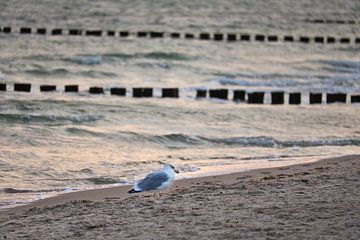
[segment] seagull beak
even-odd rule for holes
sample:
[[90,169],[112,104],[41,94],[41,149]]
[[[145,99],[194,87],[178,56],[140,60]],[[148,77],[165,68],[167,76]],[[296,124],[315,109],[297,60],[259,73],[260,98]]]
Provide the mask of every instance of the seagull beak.
[[179,171],[174,169],[174,172],[178,174],[179,174]]

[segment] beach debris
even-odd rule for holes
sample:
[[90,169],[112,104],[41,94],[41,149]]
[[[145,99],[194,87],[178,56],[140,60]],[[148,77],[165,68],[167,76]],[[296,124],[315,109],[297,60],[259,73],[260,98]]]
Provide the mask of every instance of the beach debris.
[[267,176],[263,177],[263,180],[273,180],[276,178],[274,176],[270,175],[271,176]]
[[104,223],[96,223],[94,224],[89,224],[85,226],[88,230],[92,230],[93,229],[106,227],[106,224]]
[[301,182],[305,183],[309,183],[309,180],[307,179],[300,179]]
[[261,208],[258,209],[254,209],[254,212],[258,214],[263,214],[264,213],[264,209],[259,209]]

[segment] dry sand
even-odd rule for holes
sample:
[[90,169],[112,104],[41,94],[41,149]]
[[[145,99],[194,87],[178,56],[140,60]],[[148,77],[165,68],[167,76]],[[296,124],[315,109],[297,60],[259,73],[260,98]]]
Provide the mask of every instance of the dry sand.
[[151,192],[133,195],[125,194],[129,187],[122,187],[64,194],[60,196],[43,200],[27,206],[14,208],[0,213],[0,239],[172,239],[360,239],[360,155],[322,160],[314,163],[279,168],[256,170],[249,172],[177,181],[171,189],[155,196]]

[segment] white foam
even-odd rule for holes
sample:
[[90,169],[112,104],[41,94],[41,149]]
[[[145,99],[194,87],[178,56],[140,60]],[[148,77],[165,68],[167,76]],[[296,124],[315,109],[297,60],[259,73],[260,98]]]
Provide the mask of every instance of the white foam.
[[1,81],[5,80],[5,76],[0,70],[0,81]]
[[70,58],[69,57],[69,61],[79,64],[84,65],[94,65],[101,64],[103,61],[101,56],[97,55],[89,55],[85,56],[78,56]]

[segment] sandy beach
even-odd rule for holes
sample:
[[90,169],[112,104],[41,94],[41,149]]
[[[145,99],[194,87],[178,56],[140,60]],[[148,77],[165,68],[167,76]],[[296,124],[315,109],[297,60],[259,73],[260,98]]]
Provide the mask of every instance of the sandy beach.
[[0,212],[0,239],[360,239],[360,155],[321,160],[313,163],[278,168],[264,169],[225,175],[176,181],[172,187],[160,194],[146,193],[132,195],[126,194],[130,186],[71,193],[39,201],[30,205],[13,208]]

